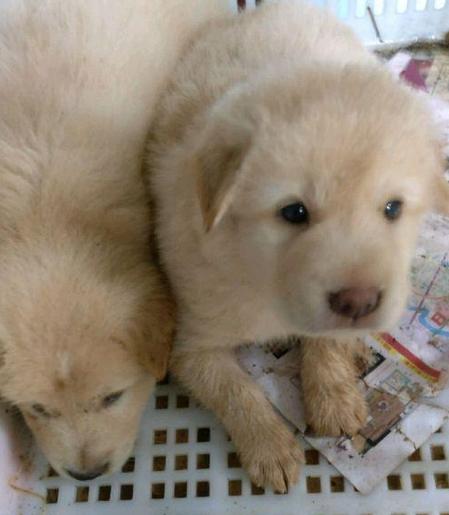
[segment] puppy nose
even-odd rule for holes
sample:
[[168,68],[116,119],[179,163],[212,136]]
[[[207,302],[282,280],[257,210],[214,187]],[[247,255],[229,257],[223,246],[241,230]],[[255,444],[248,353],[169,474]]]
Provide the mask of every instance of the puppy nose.
[[87,481],[92,480],[100,476],[106,472],[109,467],[109,462],[100,467],[87,471],[77,471],[66,469],[66,472],[72,477],[80,481]]
[[380,303],[381,297],[381,293],[379,289],[374,287],[368,288],[347,288],[334,293],[330,293],[328,299],[331,310],[339,315],[350,318],[355,320],[368,315],[377,309]]

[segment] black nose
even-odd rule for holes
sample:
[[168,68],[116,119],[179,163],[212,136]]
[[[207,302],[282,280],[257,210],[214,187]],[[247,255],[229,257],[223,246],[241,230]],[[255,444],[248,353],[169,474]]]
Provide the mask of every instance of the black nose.
[[109,462],[100,467],[87,471],[77,471],[66,469],[66,472],[72,477],[80,481],[87,481],[92,480],[100,476],[106,472],[109,467]]
[[374,311],[379,307],[381,299],[381,294],[380,290],[374,287],[368,288],[351,288],[343,289],[335,293],[330,293],[328,299],[330,308],[334,312],[344,317],[351,318],[355,320],[366,316]]

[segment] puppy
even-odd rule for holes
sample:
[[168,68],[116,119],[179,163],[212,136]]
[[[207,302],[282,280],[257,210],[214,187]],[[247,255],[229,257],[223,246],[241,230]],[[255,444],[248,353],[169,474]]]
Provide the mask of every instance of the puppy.
[[197,25],[227,10],[226,1],[138,0],[63,0],[18,0],[2,10],[0,21],[0,277],[2,292],[0,299],[0,395],[19,408],[45,454],[57,472],[83,481],[119,469],[131,451],[143,408],[156,381],[165,374],[173,326],[173,306],[150,251],[150,214],[141,168],[147,131],[157,97],[190,34]]
[[356,387],[355,352],[348,352],[348,345],[367,332],[387,328],[397,320],[406,300],[409,268],[420,218],[426,210],[448,210],[449,189],[442,176],[443,167],[436,137],[426,110],[414,95],[392,79],[346,27],[325,12],[298,2],[266,6],[234,18],[223,19],[201,30],[179,66],[159,109],[149,145],[150,182],[157,200],[159,245],[179,304],[179,325],[171,366],[176,376],[204,405],[213,410],[226,427],[253,482],[283,491],[297,479],[301,451],[294,436],[278,417],[261,390],[238,365],[233,349],[243,342],[261,342],[291,335],[302,335],[302,375],[308,421],[318,434],[355,433],[365,421],[366,406]]

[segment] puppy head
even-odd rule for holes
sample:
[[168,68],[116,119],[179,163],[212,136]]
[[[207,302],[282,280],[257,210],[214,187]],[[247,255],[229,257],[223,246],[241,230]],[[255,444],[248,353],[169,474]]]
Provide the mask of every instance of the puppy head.
[[88,277],[81,272],[68,278],[52,270],[47,274],[41,270],[39,275],[16,269],[16,273],[24,272],[26,278],[16,275],[15,288],[2,302],[1,340],[3,351],[0,373],[0,388],[5,399],[19,407],[26,421],[51,465],[59,474],[81,480],[87,480],[119,469],[131,453],[143,409],[156,381],[165,375],[172,331],[171,306],[157,278],[156,271],[149,277],[148,264],[145,269],[114,282],[104,283],[93,275]]
[[233,255],[248,281],[301,333],[320,334],[384,329],[396,322],[405,304],[408,288],[408,275],[421,215],[428,210],[449,211],[449,187],[443,178],[443,162],[428,114],[417,98],[380,69],[354,66],[324,71],[312,65],[299,76],[263,77],[250,86],[239,86],[211,110],[197,144],[194,162],[198,175],[198,190],[207,239],[220,232],[234,247]]

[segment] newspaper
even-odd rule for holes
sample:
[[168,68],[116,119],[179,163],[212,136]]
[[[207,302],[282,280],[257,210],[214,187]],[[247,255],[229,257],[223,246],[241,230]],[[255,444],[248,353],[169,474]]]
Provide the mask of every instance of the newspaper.
[[[261,386],[270,400],[283,416],[295,426],[312,446],[318,450],[362,493],[367,494],[430,437],[449,417],[449,402],[440,402],[438,396],[447,386],[449,375],[449,219],[432,214],[425,220],[418,243],[412,269],[412,291],[405,311],[394,331],[369,336],[365,339],[374,356],[367,369],[361,373],[358,386],[365,396],[369,409],[369,416],[366,424],[355,437],[319,438],[308,435],[302,404],[300,380],[298,373],[298,346],[293,345],[285,350],[273,352],[267,349],[250,347],[239,350],[240,362]],[[392,72],[426,94],[435,117],[441,127],[449,158],[449,59],[448,54],[433,56],[427,54],[416,57],[402,52],[393,57],[388,64]],[[437,91],[439,97],[430,96]]]
[[317,438],[307,434],[307,425],[304,417],[299,375],[291,363],[297,363],[296,349],[292,348],[279,358],[271,352],[260,348],[244,348],[238,353],[242,364],[266,392],[268,398],[285,418],[291,422],[311,445],[318,450],[363,494],[367,494],[385,477],[389,474],[430,437],[449,417],[449,412],[444,408],[428,405],[423,396],[427,394],[434,394],[434,383],[416,371],[426,364],[414,356],[410,363],[398,359],[395,348],[389,348],[387,344],[373,343],[373,361],[360,377],[359,386],[364,393],[369,407],[370,415],[364,428],[352,438],[347,437],[335,438]]

